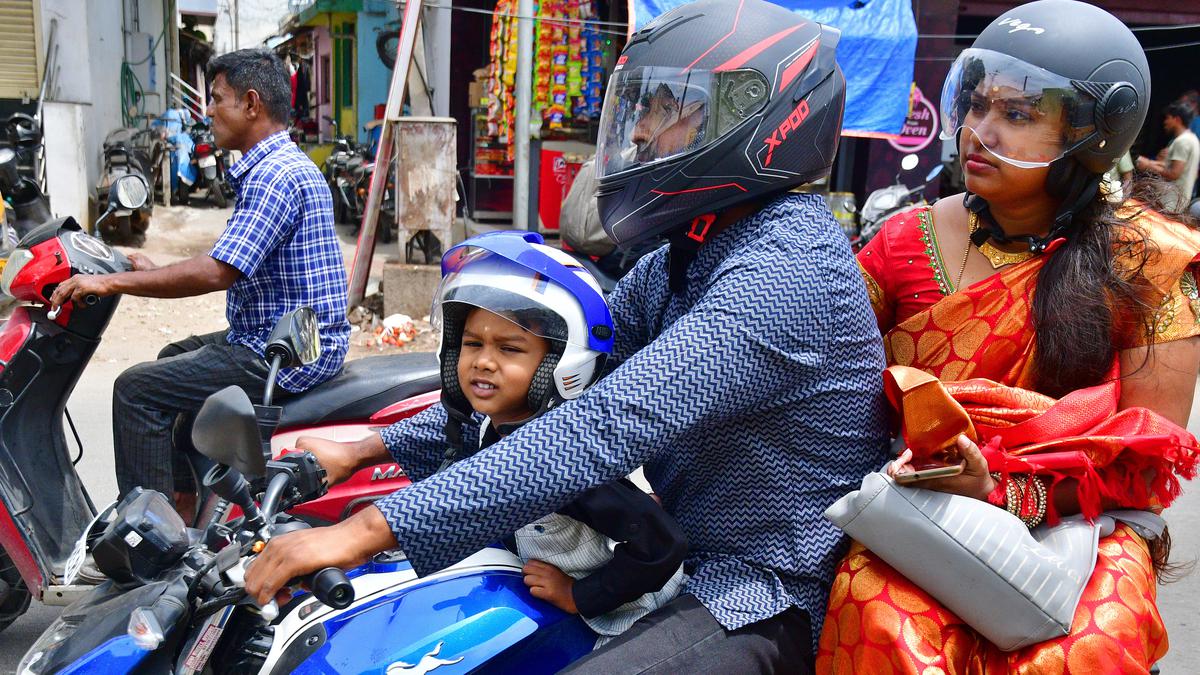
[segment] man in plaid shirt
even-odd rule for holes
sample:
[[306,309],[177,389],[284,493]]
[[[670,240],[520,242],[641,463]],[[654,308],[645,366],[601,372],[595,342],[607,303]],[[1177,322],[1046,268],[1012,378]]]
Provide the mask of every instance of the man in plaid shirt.
[[133,271],[101,276],[75,276],[58,286],[50,302],[55,306],[93,295],[126,294],[177,299],[226,289],[228,330],[184,339],[161,350],[158,360],[129,368],[115,382],[113,407],[116,472],[121,496],[136,486],[160,491],[181,501],[177,506],[189,518],[195,495],[176,492],[172,456],[174,435],[184,444],[191,433],[173,434],[177,419],[195,412],[208,395],[228,385],[239,385],[256,401],[264,392],[268,368],[262,356],[271,329],[285,312],[308,305],[318,313],[321,338],[321,358],[312,365],[285,371],[277,378],[283,394],[301,392],[339,373],[348,347],[346,274],[333,226],[331,195],[320,171],[289,138],[286,130],[291,103],[290,81],[281,60],[269,51],[241,50],[214,59],[207,68],[213,92],[209,112],[217,145],[242,151],[244,157],[229,169],[229,180],[238,193],[234,213],[210,253],[160,268],[139,254],[130,254]]

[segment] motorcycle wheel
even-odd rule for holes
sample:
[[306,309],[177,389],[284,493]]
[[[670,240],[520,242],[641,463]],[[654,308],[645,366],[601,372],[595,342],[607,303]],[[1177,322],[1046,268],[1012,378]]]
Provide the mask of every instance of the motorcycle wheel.
[[210,197],[217,208],[226,208],[228,205],[228,200],[224,186],[224,182],[219,176],[210,184],[209,191]]
[[0,550],[0,585],[4,587],[0,591],[0,630],[5,629],[28,610],[31,600],[31,594],[15,565],[5,551]]

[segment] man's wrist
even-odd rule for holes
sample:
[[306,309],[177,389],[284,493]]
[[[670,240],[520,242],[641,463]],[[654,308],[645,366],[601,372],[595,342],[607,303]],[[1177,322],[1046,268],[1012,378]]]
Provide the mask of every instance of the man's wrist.
[[370,505],[334,527],[343,530],[345,536],[338,538],[353,550],[353,557],[355,564],[360,564],[375,554],[395,547],[397,542],[384,515],[376,506]]

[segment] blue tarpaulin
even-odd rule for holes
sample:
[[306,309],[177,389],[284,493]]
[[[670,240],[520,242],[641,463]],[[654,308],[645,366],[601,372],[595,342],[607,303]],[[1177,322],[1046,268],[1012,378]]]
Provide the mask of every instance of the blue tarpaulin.
[[[849,134],[898,134],[904,125],[909,106],[917,38],[916,25],[909,0],[840,0],[771,0],[776,4],[786,7],[807,18],[841,29],[842,35],[837,51],[837,59],[847,80],[847,97],[843,130]],[[685,2],[685,0],[630,0],[636,28],[642,26],[654,18]]]

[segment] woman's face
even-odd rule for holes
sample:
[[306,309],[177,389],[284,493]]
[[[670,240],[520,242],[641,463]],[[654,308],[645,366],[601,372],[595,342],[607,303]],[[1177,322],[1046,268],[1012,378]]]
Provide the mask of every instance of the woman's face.
[[1029,163],[1048,163],[1059,157],[1064,149],[1064,117],[1062,107],[1046,96],[1035,98],[1022,96],[1015,90],[994,83],[985,90],[983,84],[971,93],[959,138],[959,148],[967,189],[992,202],[1018,200],[1043,193],[1049,168],[1045,166],[1022,167],[1006,162],[1003,158]]

